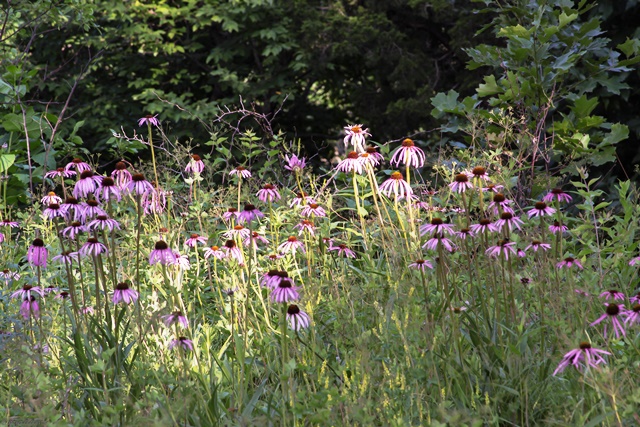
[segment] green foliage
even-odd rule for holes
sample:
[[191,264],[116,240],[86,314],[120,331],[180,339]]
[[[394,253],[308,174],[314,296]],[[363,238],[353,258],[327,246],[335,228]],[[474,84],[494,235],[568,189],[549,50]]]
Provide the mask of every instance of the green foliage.
[[441,118],[449,113],[447,122],[443,127],[444,132],[458,134],[463,131],[467,145],[475,145],[487,148],[500,147],[511,151],[520,164],[531,160],[540,169],[551,170],[558,174],[575,174],[582,165],[599,166],[614,161],[617,144],[629,137],[629,129],[625,124],[608,122],[606,118],[596,113],[598,105],[629,91],[630,87],[625,81],[640,59],[634,38],[619,46],[627,58],[610,46],[612,42],[603,35],[598,17],[589,17],[588,13],[592,6],[585,1],[574,7],[572,2],[549,4],[545,2],[513,2],[506,8],[494,6],[492,2],[488,2],[489,7],[484,12],[493,14],[494,18],[490,26],[499,41],[495,44],[482,44],[465,50],[469,56],[468,69],[487,69],[491,72],[476,89],[476,95],[460,100],[458,93],[439,94],[432,99],[434,117]]
[[64,82],[64,88],[59,86],[53,97],[45,100],[34,98],[34,91],[47,76],[45,63],[34,62],[30,50],[33,40],[44,36],[39,31],[43,28],[48,28],[44,33],[61,30],[73,20],[74,24],[87,30],[93,21],[91,5],[78,0],[48,1],[29,1],[17,0],[1,11],[3,24],[0,37],[4,42],[0,48],[0,138],[2,162],[2,209],[13,205],[30,203],[30,199],[40,194],[38,187],[43,181],[44,173],[56,167],[57,157],[66,155],[70,150],[77,151],[82,142],[77,133],[82,123],[69,128],[61,127],[66,112],[65,97],[70,96],[68,82]]

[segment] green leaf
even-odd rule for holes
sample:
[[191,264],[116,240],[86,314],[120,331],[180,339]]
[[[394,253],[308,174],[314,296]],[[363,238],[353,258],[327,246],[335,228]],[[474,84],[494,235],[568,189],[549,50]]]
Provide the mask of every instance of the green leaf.
[[445,112],[451,112],[457,110],[458,100],[457,102],[459,94],[455,90],[451,90],[447,93],[438,93],[435,97],[431,98],[431,103],[436,108],[432,111],[432,115],[437,118],[441,117]]
[[631,39],[627,38],[627,39],[624,43],[617,45],[617,48],[624,53],[627,58],[628,58],[634,55],[637,55],[640,50],[640,40],[635,38]]
[[576,19],[577,19],[578,15],[579,14],[575,13],[568,15],[564,12],[562,12],[559,17],[559,27],[561,28],[565,26]]
[[498,33],[498,36],[507,37],[514,37],[514,36],[518,37],[527,38],[530,36],[531,30],[528,30],[521,25],[519,24],[515,26],[509,26],[501,28]]
[[572,110],[575,114],[577,118],[580,118],[588,116],[598,104],[598,99],[594,98],[588,99],[586,95],[582,96],[574,101],[574,106]]
[[16,156],[15,154],[6,154],[6,153],[0,155],[0,173],[7,171],[13,164],[15,162]]
[[497,84],[495,76],[491,75],[489,76],[485,76],[484,79],[485,83],[479,85],[476,91],[480,97],[490,96],[491,95],[502,92],[501,88]]
[[[54,153],[41,152],[32,156],[32,158],[34,163],[41,166],[45,166],[47,170],[55,169],[56,166]],[[45,163],[46,160],[46,165]]]
[[619,123],[611,125],[611,130],[599,145],[599,146],[614,145],[621,141],[626,140],[629,136],[629,130],[628,126]]

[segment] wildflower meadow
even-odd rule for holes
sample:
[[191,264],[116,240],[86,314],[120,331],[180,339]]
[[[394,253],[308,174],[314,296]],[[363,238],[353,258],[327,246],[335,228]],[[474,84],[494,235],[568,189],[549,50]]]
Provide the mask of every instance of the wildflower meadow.
[[[521,24],[506,25],[498,14],[492,26],[505,45],[501,51],[482,45],[468,51],[470,67],[500,64],[468,98],[452,90],[430,96],[438,129],[379,139],[376,123],[357,123],[358,111],[332,131],[330,157],[305,148],[304,138],[273,129],[275,117],[245,103],[218,109],[212,125],[200,120],[210,139],[181,138],[181,123],[164,119],[163,111],[139,112],[127,122],[113,124],[108,155],[87,145],[59,142],[50,130],[39,132],[31,124],[56,124],[55,118],[26,107],[5,114],[0,161],[0,302],[0,405],[5,425],[68,426],[640,426],[640,202],[637,175],[613,178],[603,166],[615,161],[616,144],[630,134],[626,125],[591,113],[600,99],[584,81],[598,78],[601,86],[638,62],[640,43],[609,48],[581,5],[522,7]],[[561,60],[565,47],[572,50],[562,61],[595,67],[593,74],[576,77]],[[185,111],[178,100],[161,99],[161,109]],[[546,54],[531,53],[533,34]],[[22,88],[12,85],[18,106]],[[25,125],[11,127],[17,116]],[[537,67],[547,77],[535,78]]]

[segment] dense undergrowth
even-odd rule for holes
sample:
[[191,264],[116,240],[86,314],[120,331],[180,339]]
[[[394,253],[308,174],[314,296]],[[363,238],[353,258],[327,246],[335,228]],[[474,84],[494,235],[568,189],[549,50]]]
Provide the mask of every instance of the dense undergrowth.
[[[32,418],[51,425],[627,425],[637,424],[640,309],[638,278],[638,194],[629,182],[619,182],[613,195],[597,190],[598,180],[583,172],[572,181],[560,182],[540,173],[530,199],[517,200],[512,190],[517,179],[503,153],[490,154],[473,146],[463,151],[425,153],[407,138],[398,146],[378,146],[367,142],[368,132],[358,125],[345,128],[347,153],[335,168],[313,175],[302,159],[290,153],[277,158],[279,167],[261,177],[252,176],[249,165],[236,165],[222,173],[226,185],[211,185],[215,178],[199,155],[173,165],[162,150],[152,164],[119,163],[108,177],[92,173],[92,167],[78,158],[49,175],[47,196],[27,210],[7,209],[2,223],[3,311],[0,350],[3,365],[0,395],[7,423]],[[416,170],[433,171],[425,180]],[[158,122],[148,123],[150,136]]]

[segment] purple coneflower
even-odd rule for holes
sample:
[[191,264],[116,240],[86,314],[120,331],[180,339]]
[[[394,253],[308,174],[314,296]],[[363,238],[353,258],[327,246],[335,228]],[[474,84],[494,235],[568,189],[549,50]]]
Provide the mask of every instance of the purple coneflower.
[[50,192],[41,199],[41,203],[46,206],[50,205],[51,204],[61,204],[63,201],[61,197],[57,196],[55,192]]
[[204,255],[205,259],[212,257],[216,259],[222,260],[226,257],[226,253],[223,251],[217,246],[213,246],[206,248],[204,251]]
[[101,182],[100,186],[96,192],[95,196],[98,201],[103,200],[101,201],[106,202],[113,199],[120,202],[121,198],[120,188],[116,184],[113,178],[109,177],[104,177]]
[[89,230],[108,230],[111,232],[115,229],[120,229],[119,223],[114,219],[108,218],[108,215],[98,215],[95,219],[89,222],[87,226]]
[[[606,319],[610,319],[613,327],[616,338],[619,338],[621,334],[623,337],[626,333],[623,327],[618,318],[619,315],[626,315],[626,311],[623,304],[615,304],[605,304],[606,308],[605,313],[601,316],[595,321],[590,324],[590,326],[594,326],[600,323]],[[605,324],[603,335],[605,339],[607,335],[607,325]]]
[[633,266],[639,263],[640,263],[640,256],[633,258],[627,263],[631,266]]
[[283,258],[285,256],[282,254],[277,253],[273,253],[266,256],[266,259],[272,262],[276,261]]
[[493,195],[492,202],[489,204],[488,209],[492,210],[494,215],[500,215],[501,211],[514,214],[514,210],[509,205],[513,202],[507,198],[501,193],[496,193]]
[[378,152],[377,147],[373,146],[371,146],[366,148],[366,154],[368,154],[367,161],[368,162],[372,164],[373,166],[377,166],[383,162],[384,161],[384,157]]
[[234,240],[227,240],[222,248],[226,253],[228,258],[235,259],[239,265],[244,263],[244,258],[240,249],[236,244]]
[[449,186],[452,192],[460,193],[464,193],[468,189],[474,188],[472,184],[469,180],[469,176],[465,173],[461,173],[456,175],[453,182],[449,184]]
[[359,153],[359,159],[365,169],[368,166],[372,167],[377,166],[377,162],[374,158],[370,157],[369,153],[365,152],[363,153]]
[[544,252],[551,249],[551,245],[546,243],[543,243],[539,241],[535,240],[533,240],[525,249],[525,251],[532,250],[536,253],[539,249],[543,252]]
[[604,298],[607,302],[611,299],[615,301],[616,300],[624,301],[626,297],[625,297],[624,293],[620,292],[617,290],[609,290],[604,292],[599,295],[600,298]]
[[59,288],[52,284],[51,284],[44,288],[44,294],[45,296],[55,292],[59,292]]
[[92,238],[88,238],[87,242],[81,247],[79,251],[79,255],[83,256],[87,256],[89,255],[93,256],[97,256],[103,253],[107,253],[107,249],[105,245],[101,243],[95,238],[91,237]]
[[44,292],[42,288],[38,287],[30,286],[32,285],[25,284],[20,290],[16,291],[11,294],[11,298],[18,298],[23,299],[31,297],[33,293],[37,294],[42,297],[44,296]]
[[612,353],[602,350],[593,348],[589,342],[581,342],[578,348],[570,351],[564,355],[562,360],[552,375],[560,374],[567,366],[572,365],[579,371],[583,368],[595,368],[600,364],[606,364],[606,362],[601,355],[605,354],[609,355]]
[[245,204],[243,211],[238,214],[238,221],[241,223],[248,223],[256,219],[263,218],[264,214],[252,204]]
[[182,328],[187,329],[189,325],[188,320],[183,314],[182,312],[178,310],[166,315],[162,316],[163,321],[166,326],[170,327],[174,325],[180,325]]
[[270,243],[268,239],[259,233],[255,231],[253,231],[250,236],[247,236],[247,237],[243,239],[243,244],[248,247],[253,241],[256,245],[259,243],[264,244],[266,245]]
[[521,231],[521,226],[523,222],[519,217],[515,216],[510,212],[505,211],[500,215],[500,219],[496,221],[495,226],[501,231],[506,225],[511,233],[514,227]]
[[44,294],[45,296],[54,292],[56,292],[60,289],[59,288],[52,284],[51,284],[44,288]]
[[303,208],[301,212],[301,216],[308,217],[315,217],[319,218],[326,217],[326,211],[316,203],[314,202],[308,204]]
[[25,320],[29,318],[32,315],[37,318],[39,315],[39,306],[35,296],[32,295],[28,297],[25,297],[21,305],[20,312]]
[[53,298],[63,301],[64,301],[68,300],[71,296],[71,294],[70,293],[66,291],[63,291],[59,293]]
[[252,176],[250,171],[244,167],[242,166],[238,166],[230,172],[228,173],[231,175],[236,175],[240,178],[246,179],[251,177]]
[[497,226],[488,219],[485,218],[480,220],[478,224],[474,224],[469,227],[472,233],[479,234],[493,232],[497,232],[498,230]]
[[176,258],[176,261],[172,264],[178,266],[183,270],[188,270],[191,268],[191,264],[188,255],[184,254],[180,254],[177,250],[174,254]]
[[463,312],[468,310],[468,306],[464,305],[462,306],[453,306],[449,307],[449,310],[455,314],[460,314]]
[[81,173],[85,171],[89,171],[92,169],[91,166],[79,158],[75,158],[65,166],[65,171],[70,171],[74,169],[78,172],[76,173]]
[[488,192],[499,193],[505,187],[502,185],[488,184],[487,186],[482,188],[483,193],[484,192]]
[[473,230],[472,232],[470,228],[462,228],[461,230],[455,233],[456,236],[462,240],[466,240],[468,236],[469,237],[474,237],[474,235]]
[[72,170],[67,170],[61,167],[54,170],[49,171],[45,174],[45,178],[68,178],[72,177],[76,175],[76,171]]
[[74,260],[77,261],[78,259],[78,252],[75,252],[65,251],[60,254],[53,257],[52,260],[55,262],[62,264],[71,265]]
[[166,242],[160,240],[155,243],[154,250],[152,250],[149,257],[149,262],[151,266],[159,262],[161,265],[174,264],[176,261],[176,257],[174,253],[168,246]]
[[625,325],[627,324],[640,323],[640,304],[634,304],[631,308],[630,310],[626,311],[626,316]]
[[158,114],[154,115],[147,115],[143,117],[138,120],[138,126],[140,127],[144,125],[145,124],[152,125],[156,127],[159,127],[160,123],[158,119],[157,118]]
[[409,268],[417,269],[419,270],[426,271],[427,267],[429,269],[434,269],[433,265],[430,261],[423,259],[419,259],[414,262],[408,265]]
[[307,329],[310,325],[310,318],[308,314],[300,309],[296,304],[291,304],[287,310],[286,317],[290,326],[293,330],[298,331],[301,329]]
[[103,178],[102,176],[96,175],[90,170],[86,170],[80,173],[80,178],[75,185],[73,192],[73,196],[78,199],[82,197],[88,197],[88,195],[94,193],[98,188]]
[[161,214],[165,210],[167,202],[167,196],[173,192],[163,190],[156,187],[151,191],[144,194],[141,201],[143,205],[144,209],[144,214],[149,215],[153,213],[157,214]]
[[77,221],[81,219],[81,215],[83,210],[83,207],[75,197],[68,196],[65,200],[59,207],[64,210],[69,218],[73,212],[73,219]]
[[399,171],[394,171],[387,180],[380,184],[379,188],[380,192],[390,198],[392,197],[392,194],[399,199],[407,198],[413,195],[413,192],[409,184],[404,180],[403,176]]
[[509,258],[509,253],[516,256],[516,251],[515,247],[516,243],[505,239],[499,241],[497,245],[488,248],[485,252],[487,255],[493,258],[497,258],[502,254],[507,261]]
[[231,229],[223,233],[223,237],[226,239],[236,239],[234,238],[244,239],[248,238],[250,235],[250,230],[242,225],[236,225]]
[[483,181],[485,182],[489,180],[489,176],[487,173],[487,169],[481,166],[477,166],[472,169],[470,173],[469,171],[467,174],[470,179],[474,179],[474,178],[479,181]]
[[77,210],[79,219],[83,222],[96,217],[101,216],[107,216],[107,214],[99,205],[98,201],[94,199],[90,199],[83,203],[78,206]]
[[294,229],[298,229],[299,230],[299,234],[297,235],[302,235],[305,231],[308,232],[311,236],[315,236],[315,232],[316,228],[313,222],[309,220],[304,219],[294,226]]
[[416,168],[420,168],[424,166],[425,158],[425,154],[423,150],[417,147],[412,139],[408,138],[403,140],[401,147],[398,148],[390,160],[390,165],[398,167],[402,164]]
[[579,289],[575,289],[574,292],[584,297],[590,297],[590,294],[587,292],[583,290]]
[[559,222],[554,220],[553,224],[548,227],[549,231],[553,233],[563,233],[568,231],[568,227],[567,227]]
[[529,218],[540,216],[549,216],[555,214],[556,210],[550,207],[544,202],[536,202],[533,209],[529,210],[527,214]]
[[143,174],[137,173],[132,175],[132,179],[127,185],[124,190],[128,194],[142,196],[154,191],[152,184],[146,180]]
[[287,303],[295,301],[299,299],[298,288],[294,285],[292,280],[288,278],[282,278],[276,286],[272,287],[271,300],[278,303]]
[[640,292],[630,298],[630,303],[634,304],[640,304]]
[[236,208],[230,207],[222,216],[223,220],[228,221],[233,218],[238,218],[239,214],[238,210]]
[[569,202],[573,199],[572,198],[569,194],[565,193],[562,189],[558,188],[553,188],[548,194],[543,197],[543,201],[547,202],[551,202],[555,200],[562,202]]
[[185,172],[188,173],[198,174],[202,174],[205,168],[205,165],[200,156],[196,154],[192,154],[190,160],[185,168]]
[[117,304],[123,301],[126,305],[136,301],[139,296],[138,292],[130,288],[126,282],[121,282],[116,285],[112,299],[113,303]]
[[570,268],[574,265],[580,269],[583,269],[583,267],[579,260],[575,259],[572,257],[566,257],[563,261],[557,262],[556,267],[560,269],[563,268]]
[[169,349],[178,348],[180,348],[186,351],[187,350],[192,351],[193,349],[193,342],[185,337],[179,337],[179,338],[172,340],[170,344],[169,345]]
[[0,221],[0,226],[8,226],[12,228],[16,228],[19,227],[19,223],[15,221],[13,221],[9,219],[3,219],[1,220]]
[[284,168],[288,170],[296,173],[300,173],[304,169],[306,165],[306,158],[298,158],[297,155],[291,155],[291,157],[285,154],[285,159],[287,163]]
[[125,162],[121,161],[116,163],[114,171],[112,171],[111,175],[114,180],[117,187],[121,190],[125,190],[127,186],[132,180],[132,174],[127,170],[127,166]]
[[48,252],[44,244],[43,240],[39,238],[35,238],[32,243],[28,250],[27,255],[27,261],[33,266],[37,266],[41,267],[46,268],[47,264],[47,260]]
[[8,269],[5,269],[0,271],[0,279],[4,280],[6,286],[8,286],[11,282],[15,280],[20,280],[21,276],[18,272],[14,272]]
[[365,138],[372,135],[368,131],[368,129],[363,129],[363,124],[358,124],[356,125],[349,125],[344,128],[346,135],[343,141],[347,148],[350,142],[353,146],[355,151],[360,152],[365,152]]
[[264,287],[272,289],[278,286],[281,280],[289,278],[288,273],[284,271],[278,270],[269,270],[268,272],[263,274],[260,281],[260,285]]
[[43,211],[43,215],[50,220],[54,220],[56,218],[61,218],[65,219],[67,215],[65,210],[61,208],[59,204],[55,203],[52,203],[48,205],[48,207]]
[[440,245],[449,252],[453,252],[455,250],[455,246],[449,239],[444,237],[443,234],[435,235],[424,244],[423,247],[424,248],[435,251]]
[[433,217],[430,223],[424,224],[420,227],[420,234],[423,235],[434,233],[435,234],[444,234],[451,235],[455,234],[453,225],[444,223],[442,219],[437,217]]
[[204,236],[200,236],[199,234],[193,233],[195,234],[191,234],[189,238],[185,240],[185,246],[190,247],[192,248],[197,246],[198,244],[199,243],[205,245],[207,242],[208,238]]
[[303,191],[304,192],[298,192],[294,198],[293,198],[289,204],[289,207],[293,208],[295,206],[301,206],[306,205],[310,203],[315,203],[315,200],[313,198],[309,197],[307,193]]
[[296,236],[289,236],[287,240],[278,246],[278,250],[283,253],[290,253],[295,254],[298,250],[304,253],[305,251],[304,244],[302,241],[298,240]]
[[329,247],[328,250],[331,251],[337,251],[338,255],[338,256],[342,256],[348,258],[356,258],[356,253],[352,250],[348,248],[345,244],[338,244],[340,245]]
[[358,174],[362,174],[364,164],[358,153],[355,151],[353,151],[348,154],[346,158],[340,161],[336,167],[336,170],[346,173],[354,172]]
[[70,225],[62,230],[62,235],[72,240],[76,238],[76,236],[80,233],[86,232],[87,228],[79,222],[77,221],[73,221]]

